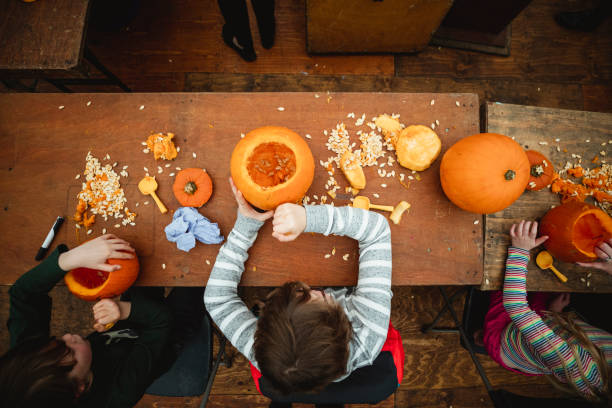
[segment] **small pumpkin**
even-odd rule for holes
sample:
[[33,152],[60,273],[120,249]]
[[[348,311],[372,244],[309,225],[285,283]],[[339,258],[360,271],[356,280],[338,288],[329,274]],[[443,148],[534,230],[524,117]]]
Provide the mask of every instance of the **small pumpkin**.
[[87,301],[93,301],[105,298],[114,297],[123,293],[136,281],[139,273],[139,265],[138,256],[131,259],[108,259],[107,263],[113,265],[121,265],[121,269],[117,271],[109,272],[87,268],[78,268],[70,271],[65,275],[64,280],[71,293],[80,298]]
[[183,207],[194,207],[198,208],[205,204],[211,197],[213,189],[212,180],[206,171],[200,168],[188,168],[180,171],[176,174],[173,186],[173,192],[176,198]]
[[530,163],[530,177],[527,184],[526,190],[538,191],[551,184],[555,175],[553,163],[542,154],[536,151],[528,150],[526,153]]
[[422,171],[428,168],[437,158],[441,150],[441,142],[437,134],[431,129],[425,126],[419,125],[411,125],[402,130],[397,140],[395,147],[398,161],[403,167],[416,171]]
[[487,214],[503,210],[514,202],[523,192],[529,178],[529,160],[525,152],[518,143],[506,136],[492,133],[482,133],[463,138],[450,147],[443,156],[440,167],[440,174],[441,184],[445,194],[453,203],[465,210],[480,214]]
[[364,172],[362,167],[359,161],[351,151],[347,150],[341,157],[340,162],[340,167],[345,176],[349,182],[352,188],[359,190],[365,189],[366,184],[366,180]]
[[548,211],[539,223],[540,235],[549,235],[548,240],[544,242],[544,246],[554,257],[566,262],[587,262],[594,261],[598,258],[594,251],[594,247],[603,241],[612,238],[612,218],[600,209],[592,205],[576,200],[570,200]]
[[246,200],[256,207],[263,210],[271,210],[283,203],[294,203],[302,199],[312,183],[314,176],[314,159],[311,151],[305,140],[295,132],[285,127],[265,126],[253,130],[248,133],[238,142],[233,151],[230,164],[231,175],[236,186],[242,193]]

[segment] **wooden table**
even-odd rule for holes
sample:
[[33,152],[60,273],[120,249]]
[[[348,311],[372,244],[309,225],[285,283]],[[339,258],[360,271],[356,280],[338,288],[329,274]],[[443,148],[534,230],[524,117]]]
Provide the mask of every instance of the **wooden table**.
[[[577,163],[578,159],[571,154],[582,156],[582,167],[591,168],[601,165],[590,163],[596,155],[604,160],[612,154],[609,142],[612,138],[612,114],[553,109],[496,103],[486,103],[486,129],[490,132],[499,133],[513,137],[526,149],[537,150],[549,158],[557,171],[565,166],[566,162]],[[510,241],[508,232],[511,225],[523,219],[538,220],[554,205],[560,205],[560,196],[546,189],[535,192],[527,191],[513,204],[505,210],[486,216],[484,276],[481,289],[487,290],[500,289],[503,283],[507,247]],[[528,289],[543,291],[602,292],[612,292],[612,277],[601,270],[585,268],[555,260],[556,267],[568,277],[568,282],[564,284],[557,279],[552,272],[540,270],[535,263],[535,255],[528,264]],[[601,150],[605,152],[606,156],[600,155]],[[532,255],[536,254],[538,250],[533,250]]]
[[[125,91],[130,91],[116,76],[101,64],[85,44],[87,23],[90,0],[63,0],[26,2],[15,0],[0,0],[0,76],[9,88],[25,88],[18,79],[33,78],[43,78],[65,92],[71,92],[67,85],[93,85],[110,84],[118,86]],[[84,59],[104,75],[104,79],[90,78],[90,66],[83,63]]]
[[[215,183],[213,197],[199,212],[218,224],[226,237],[236,218],[236,205],[228,184],[230,154],[242,134],[262,125],[287,126],[302,135],[311,134],[309,142],[317,163],[314,183],[307,194],[323,196],[328,175],[318,163],[333,155],[325,146],[327,139],[323,132],[343,121],[357,143],[355,120],[346,117],[352,111],[359,118],[364,112],[368,119],[385,112],[399,112],[403,123],[428,125],[438,120],[443,152],[457,139],[478,132],[478,100],[475,94],[320,93],[221,93],[111,94],[9,94],[0,95],[0,219],[0,262],[5,266],[0,273],[0,284],[11,284],[25,271],[35,265],[33,257],[57,215],[74,215],[81,182],[74,177],[84,171],[86,154],[90,150],[103,164],[117,162],[117,170],[128,164],[129,179],[122,181],[130,210],[137,211],[136,226],[114,229],[115,220],[96,220],[91,237],[99,236],[103,227],[131,241],[137,250],[142,264],[139,283],[149,285],[205,285],[220,245],[199,244],[187,254],[166,240],[163,229],[172,220],[172,211],[180,207],[170,191],[173,180],[168,174],[176,167],[204,167]],[[404,199],[413,205],[398,226],[391,223],[395,285],[479,284],[482,278],[483,240],[482,217],[462,211],[447,200],[439,186],[439,159],[405,190],[396,178],[379,178],[374,167],[366,168],[367,188],[361,192],[376,203],[394,205]],[[241,284],[253,286],[275,286],[290,280],[303,280],[312,285],[351,285],[357,283],[357,242],[345,237],[304,234],[292,243],[281,243],[271,237],[270,223],[263,227],[250,255]],[[172,167],[157,175],[157,164],[151,154],[144,154],[141,143],[153,131],[174,132],[181,150]],[[146,167],[158,178],[160,199],[171,209],[168,214],[161,214],[151,199],[140,195],[136,186]],[[65,242],[70,246],[77,244],[74,221],[68,219],[53,243]],[[342,186],[348,185],[341,173],[335,176]],[[335,205],[345,205],[350,202],[346,199],[335,199]],[[395,164],[396,173],[412,174]],[[335,255],[325,258],[334,248]],[[108,153],[111,160],[102,160]]]

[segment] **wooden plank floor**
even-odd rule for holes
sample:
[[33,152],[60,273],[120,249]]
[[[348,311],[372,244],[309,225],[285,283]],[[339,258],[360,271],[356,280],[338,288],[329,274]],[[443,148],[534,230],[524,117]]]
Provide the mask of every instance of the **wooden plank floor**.
[[[225,91],[287,91],[476,92],[480,99],[527,105],[607,112],[612,112],[612,25],[603,25],[591,33],[571,32],[555,25],[553,18],[556,11],[581,8],[579,1],[534,0],[512,23],[511,57],[501,57],[431,46],[421,53],[412,55],[308,55],[305,50],[305,0],[277,1],[277,41],[272,49],[264,50],[260,45],[254,18],[251,12],[251,23],[258,60],[247,64],[222,42],[220,35],[223,22],[215,0],[179,0],[175,1],[151,0],[140,11],[139,15],[126,29],[111,33],[90,29],[88,38],[91,47],[103,63],[135,91]],[[401,333],[406,351],[405,378],[395,395],[377,406],[387,408],[488,407],[492,404],[467,352],[460,346],[458,336],[453,334],[421,334],[420,327],[432,319],[442,300],[436,288],[404,288],[394,288],[392,321]],[[209,403],[209,407],[267,407],[267,399],[258,395],[251,380],[246,360],[237,354],[232,368],[221,367],[215,381]],[[92,318],[87,304],[71,296],[63,286],[51,291],[56,306],[53,313],[52,333],[58,335],[68,332],[88,334]],[[542,378],[516,375],[501,368],[485,355],[479,357],[493,385],[524,395],[553,396],[556,391]],[[145,396],[138,407],[198,407],[200,398],[164,398]],[[8,318],[8,287],[0,287],[0,322]],[[245,297],[250,301],[265,294],[266,288],[246,288]],[[74,87],[78,91],[118,91],[107,87]],[[7,331],[0,332],[0,352],[4,352],[8,344]],[[40,91],[56,91],[44,82],[40,87]],[[456,303],[460,311],[463,303],[460,298]],[[447,316],[441,324],[451,324]]]

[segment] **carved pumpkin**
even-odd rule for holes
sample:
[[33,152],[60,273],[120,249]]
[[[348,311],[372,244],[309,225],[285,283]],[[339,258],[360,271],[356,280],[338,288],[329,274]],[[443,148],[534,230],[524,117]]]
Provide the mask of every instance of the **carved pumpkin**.
[[490,133],[483,133],[474,135],[461,139],[447,150],[442,159],[440,167],[440,177],[442,187],[447,197],[460,208],[472,212],[482,214],[493,213],[504,209],[510,205],[522,194],[528,181],[530,168],[528,157],[520,145],[507,136]]
[[441,141],[435,132],[431,129],[425,126],[419,125],[413,125],[405,128],[401,132],[395,146],[398,161],[402,166],[411,170],[422,171],[428,168],[435,160],[438,156],[441,150]]
[[131,259],[108,259],[107,263],[113,265],[122,265],[120,270],[112,272],[108,272],[86,268],[79,268],[69,271],[64,278],[66,284],[69,290],[76,296],[87,301],[92,301],[117,296],[124,292],[134,283],[138,276],[139,270],[139,265],[138,256]]
[[544,242],[544,246],[554,257],[566,262],[587,262],[596,260],[597,256],[594,252],[594,247],[601,242],[612,237],[612,218],[600,209],[592,205],[576,200],[570,200],[561,205],[549,210],[540,222],[540,235],[549,235],[548,240]]
[[554,177],[554,168],[552,162],[539,152],[531,150],[527,150],[526,153],[530,163],[530,177],[526,188],[529,190],[538,191],[550,184]]
[[246,200],[258,208],[264,210],[271,210],[283,203],[295,203],[303,197],[313,181],[314,173],[314,159],[306,141],[296,133],[285,127],[266,126],[254,129],[241,139],[235,147],[231,157],[231,175],[237,188],[241,191]]
[[188,168],[180,171],[176,174],[173,186],[173,192],[176,198],[183,207],[194,207],[198,208],[205,204],[211,197],[213,189],[212,180],[206,171],[200,168]]

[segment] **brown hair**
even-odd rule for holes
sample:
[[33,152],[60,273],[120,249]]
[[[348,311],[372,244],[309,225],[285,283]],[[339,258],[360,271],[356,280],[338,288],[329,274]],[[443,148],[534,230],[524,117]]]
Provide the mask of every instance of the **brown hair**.
[[[547,311],[545,314],[551,316],[552,323],[555,330],[556,334],[566,340],[567,344],[578,364],[581,376],[584,382],[589,388],[590,394],[586,394],[580,391],[573,378],[568,372],[564,359],[559,355],[561,361],[566,374],[567,383],[561,381],[553,375],[546,376],[549,381],[558,389],[567,393],[579,396],[593,402],[603,403],[609,405],[612,401],[610,393],[611,389],[611,380],[610,371],[605,354],[600,348],[596,346],[583,330],[581,326],[576,323],[576,314],[572,312],[568,312],[560,313]],[[587,380],[584,370],[584,365],[576,348],[576,344],[580,345],[590,356],[596,364],[602,383],[602,388],[597,388]]]
[[29,408],[50,406],[55,407],[70,407],[75,406],[76,400],[77,382],[68,376],[76,362],[72,356],[72,351],[63,341],[51,337],[37,337],[23,342],[12,348],[0,358],[0,389],[1,401],[0,406],[15,408]]
[[320,302],[309,302],[311,288],[300,282],[289,282],[269,294],[260,315],[255,333],[254,350],[256,360],[264,377],[271,382],[276,391],[282,394],[298,392],[318,392],[331,382],[345,373],[349,352],[349,343],[352,333],[352,328],[347,316],[338,303],[332,301]]

